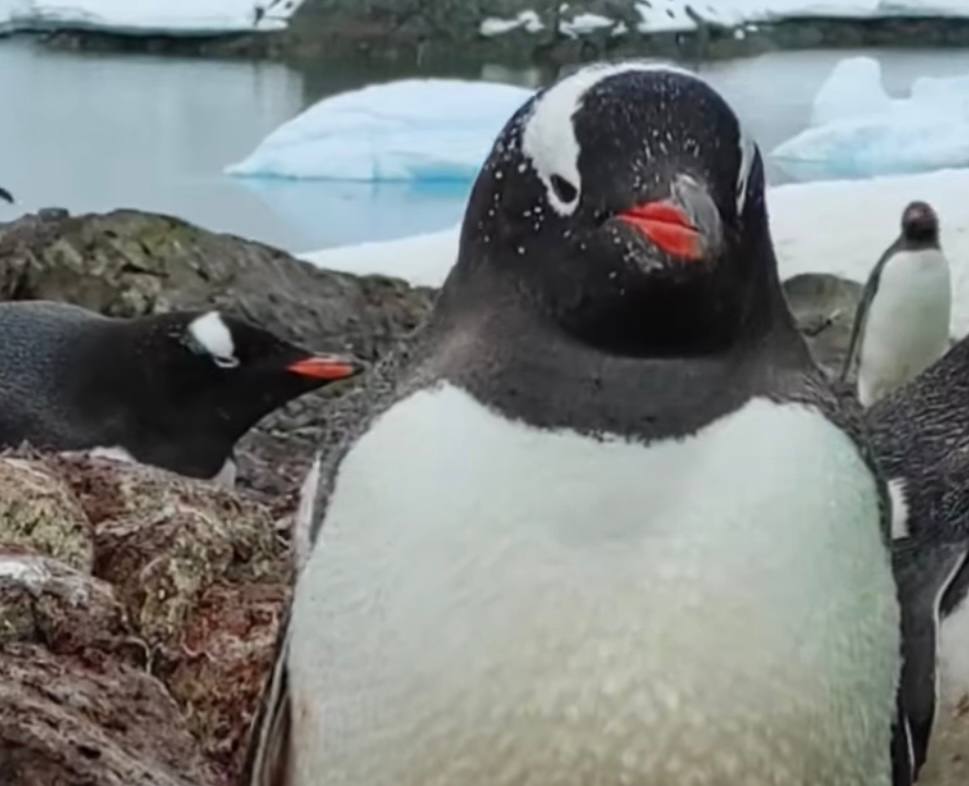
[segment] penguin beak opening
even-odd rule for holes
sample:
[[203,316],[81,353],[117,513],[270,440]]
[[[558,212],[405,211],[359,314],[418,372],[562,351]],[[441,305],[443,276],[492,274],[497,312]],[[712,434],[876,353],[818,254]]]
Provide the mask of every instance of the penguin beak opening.
[[363,365],[355,360],[345,357],[333,355],[316,355],[307,357],[292,363],[286,367],[287,371],[300,376],[308,378],[329,381],[334,381],[348,378],[354,376],[363,370]]
[[655,201],[639,205],[618,214],[618,218],[642,233],[653,245],[671,256],[690,262],[700,261],[704,257],[701,231],[696,228],[687,213],[681,208],[669,201]]

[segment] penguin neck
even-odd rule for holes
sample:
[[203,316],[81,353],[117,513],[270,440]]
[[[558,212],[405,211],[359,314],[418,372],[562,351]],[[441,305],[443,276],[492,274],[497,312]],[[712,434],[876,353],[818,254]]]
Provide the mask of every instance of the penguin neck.
[[463,276],[460,270],[443,291],[425,337],[431,375],[458,385],[505,414],[539,427],[566,428],[597,434],[608,432],[636,436],[648,441],[691,434],[711,421],[739,408],[754,395],[774,395],[780,385],[777,373],[817,373],[806,345],[798,332],[783,297],[775,267],[767,266],[768,273],[750,287],[740,323],[735,327],[732,340],[712,351],[678,355],[672,352],[620,354],[575,339],[536,308],[511,281],[478,268]]

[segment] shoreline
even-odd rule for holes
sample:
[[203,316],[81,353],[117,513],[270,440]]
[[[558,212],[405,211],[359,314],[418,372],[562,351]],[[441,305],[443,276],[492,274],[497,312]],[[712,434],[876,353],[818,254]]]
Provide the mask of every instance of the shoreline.
[[753,56],[774,51],[879,47],[908,48],[969,48],[969,17],[900,17],[869,19],[793,18],[767,24],[753,24],[731,28],[705,24],[695,31],[615,34],[597,30],[573,37],[548,29],[532,34],[521,29],[485,38],[474,28],[451,27],[432,30],[421,20],[404,23],[392,16],[376,19],[310,11],[298,14],[288,31],[216,36],[145,35],[77,29],[7,33],[4,37],[31,36],[54,50],[147,54],[237,59],[265,59],[296,63],[309,60],[320,62],[403,64],[420,67],[455,61],[483,65],[497,62],[508,66],[557,68],[603,59],[654,57],[687,62],[712,61]]

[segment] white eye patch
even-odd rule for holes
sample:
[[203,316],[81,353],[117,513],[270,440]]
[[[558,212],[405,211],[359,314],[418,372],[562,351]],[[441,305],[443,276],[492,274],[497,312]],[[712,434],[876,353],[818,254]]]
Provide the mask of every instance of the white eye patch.
[[668,71],[698,78],[690,72],[673,66],[647,63],[627,62],[618,64],[597,64],[583,69],[555,84],[537,99],[525,123],[522,139],[522,153],[531,164],[546,189],[549,204],[561,216],[571,215],[579,204],[582,186],[578,165],[580,150],[573,123],[574,116],[581,108],[583,98],[590,89],[605,79],[623,73],[635,71]]
[[194,342],[211,357],[214,363],[221,368],[233,368],[239,366],[239,360],[235,354],[235,348],[231,333],[218,311],[211,311],[197,318],[190,323],[188,330],[189,335]]
[[[689,70],[666,64],[630,61],[617,64],[597,64],[583,69],[552,86],[536,100],[525,122],[522,137],[522,154],[532,166],[545,187],[549,204],[559,215],[569,216],[577,209],[582,191],[582,184],[578,164],[581,149],[575,133],[573,119],[582,106],[585,95],[601,81],[623,73],[660,71],[682,75],[706,84],[705,80]],[[746,197],[748,179],[754,161],[756,148],[751,138],[746,135],[738,120],[740,152],[741,156],[737,184],[737,199],[738,213],[742,211]]]

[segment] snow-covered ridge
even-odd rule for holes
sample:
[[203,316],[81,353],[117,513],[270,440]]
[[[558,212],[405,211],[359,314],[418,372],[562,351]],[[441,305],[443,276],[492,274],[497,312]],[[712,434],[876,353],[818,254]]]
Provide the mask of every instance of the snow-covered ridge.
[[[969,17],[969,0],[709,0],[705,2],[693,0],[641,0],[633,5],[639,19],[636,29],[639,33],[684,32],[696,30],[699,25],[734,27],[793,19],[828,18],[861,20],[879,18],[920,17]],[[622,35],[630,31],[625,21],[581,12],[572,8],[582,3],[564,3],[558,31],[571,37],[606,30],[615,35]],[[490,37],[521,29],[537,34],[545,28],[535,10],[526,10],[513,19],[489,18],[482,21],[479,32],[482,36]]]
[[148,35],[157,34],[191,36],[215,35],[245,32],[269,32],[285,29],[290,19],[305,0],[0,0],[0,32],[10,32],[61,29],[93,30],[134,35]]

